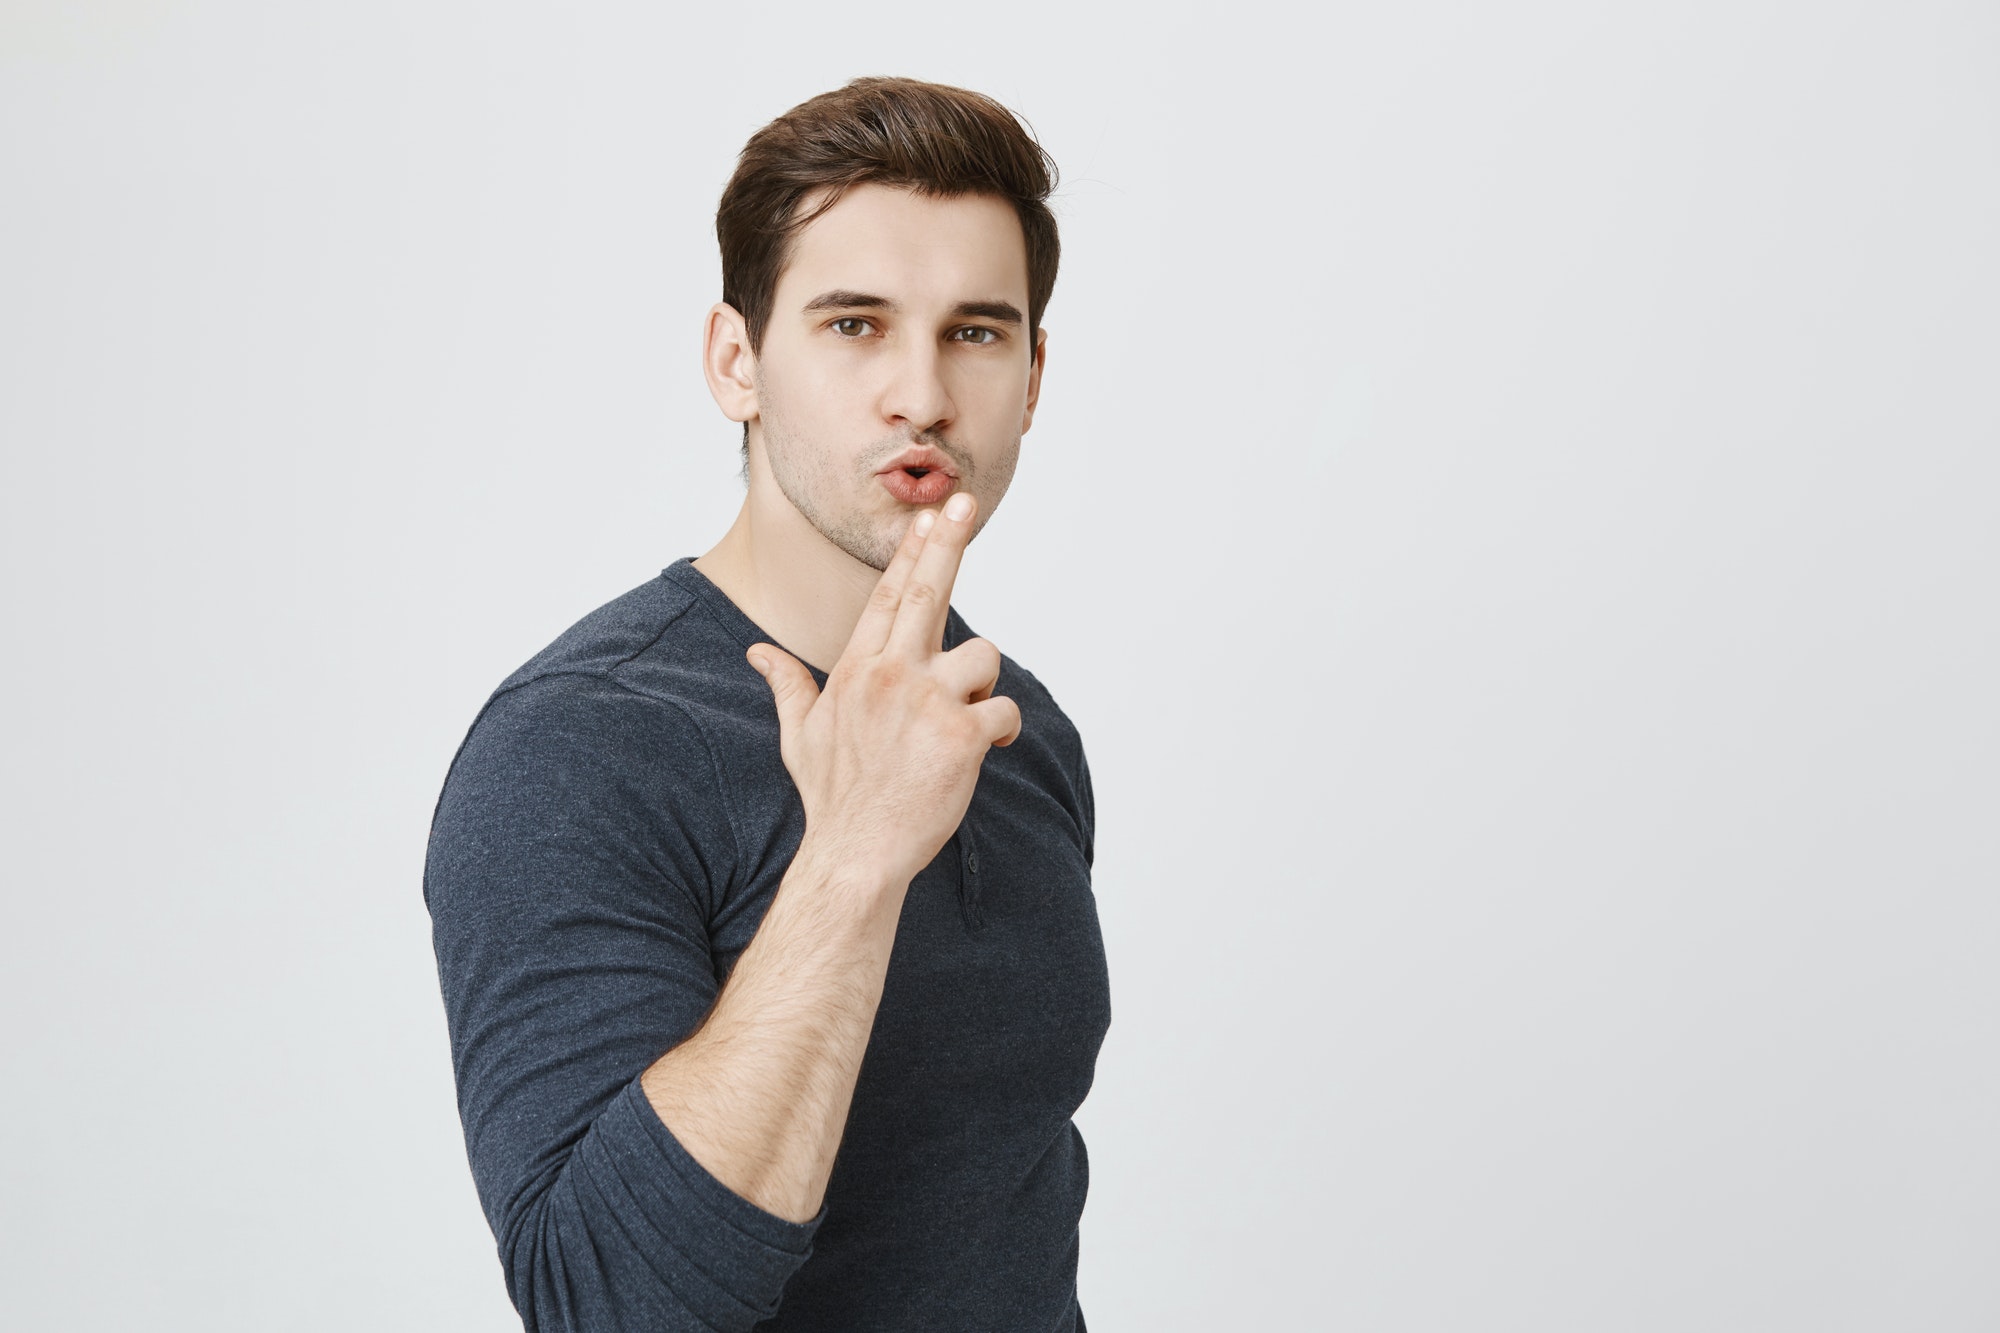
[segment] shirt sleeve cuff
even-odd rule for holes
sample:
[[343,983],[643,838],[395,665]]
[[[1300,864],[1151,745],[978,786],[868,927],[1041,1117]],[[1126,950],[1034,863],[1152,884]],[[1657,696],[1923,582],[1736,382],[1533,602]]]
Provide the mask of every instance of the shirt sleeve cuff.
[[663,1122],[645,1094],[639,1078],[633,1078],[600,1118],[596,1127],[610,1156],[660,1180],[658,1189],[638,1192],[669,1201],[668,1215],[655,1219],[660,1229],[672,1237],[675,1249],[692,1259],[718,1290],[709,1294],[726,1307],[731,1296],[762,1317],[775,1313],[784,1285],[811,1254],[813,1238],[826,1216],[825,1203],[813,1219],[801,1224],[776,1215],[738,1195],[699,1163]]

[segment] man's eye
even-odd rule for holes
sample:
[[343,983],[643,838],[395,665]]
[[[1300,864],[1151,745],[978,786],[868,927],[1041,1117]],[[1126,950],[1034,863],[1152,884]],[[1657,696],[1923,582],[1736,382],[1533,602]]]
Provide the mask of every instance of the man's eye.
[[[833,321],[831,326],[840,332],[842,325],[866,325],[870,322],[859,317],[844,317]],[[842,336],[851,338],[861,336],[857,333],[851,334],[843,332]]]
[[998,341],[1000,336],[996,330],[980,327],[968,327],[960,332],[987,335],[977,340],[966,339],[978,345],[988,345],[992,342]]

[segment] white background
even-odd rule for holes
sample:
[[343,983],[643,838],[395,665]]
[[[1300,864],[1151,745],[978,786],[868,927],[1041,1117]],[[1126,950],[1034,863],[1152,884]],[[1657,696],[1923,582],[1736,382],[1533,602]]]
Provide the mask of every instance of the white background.
[[503,1330],[517,1326],[465,1162],[420,875],[431,807],[462,732],[497,681],[585,612],[719,538],[739,504],[736,440],[699,377],[700,318],[720,290],[712,211],[743,140],[783,109],[860,74],[906,74],[985,90],[1026,116],[1063,169],[1045,395],[1011,492],[968,558],[953,600],[973,626],[1046,681],[1086,737],[1100,813],[1096,873],[1115,1015],[1081,1123],[1093,1160],[1080,1284],[1092,1333],[1269,1328],[1403,1330],[1967,1330],[2000,1328],[2000,593],[2000,9],[1977,3],[1354,5],[1310,19],[1280,6],[842,6],[6,3],[0,21],[0,502],[5,538],[4,1324],[18,1330]]

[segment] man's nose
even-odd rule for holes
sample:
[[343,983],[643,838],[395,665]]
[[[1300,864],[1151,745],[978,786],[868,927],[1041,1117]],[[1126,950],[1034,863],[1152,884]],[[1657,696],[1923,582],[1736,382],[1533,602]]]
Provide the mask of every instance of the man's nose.
[[884,388],[882,407],[885,417],[892,422],[907,421],[912,433],[920,435],[951,422],[955,414],[955,407],[946,378],[947,369],[941,349],[927,342],[901,349],[891,360],[889,381]]

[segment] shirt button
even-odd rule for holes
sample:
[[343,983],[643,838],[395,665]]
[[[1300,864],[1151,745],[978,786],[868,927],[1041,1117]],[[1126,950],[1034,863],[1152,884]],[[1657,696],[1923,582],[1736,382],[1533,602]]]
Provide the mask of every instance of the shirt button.
[[968,867],[971,873],[977,875],[979,868],[978,858],[976,851],[968,852]]

